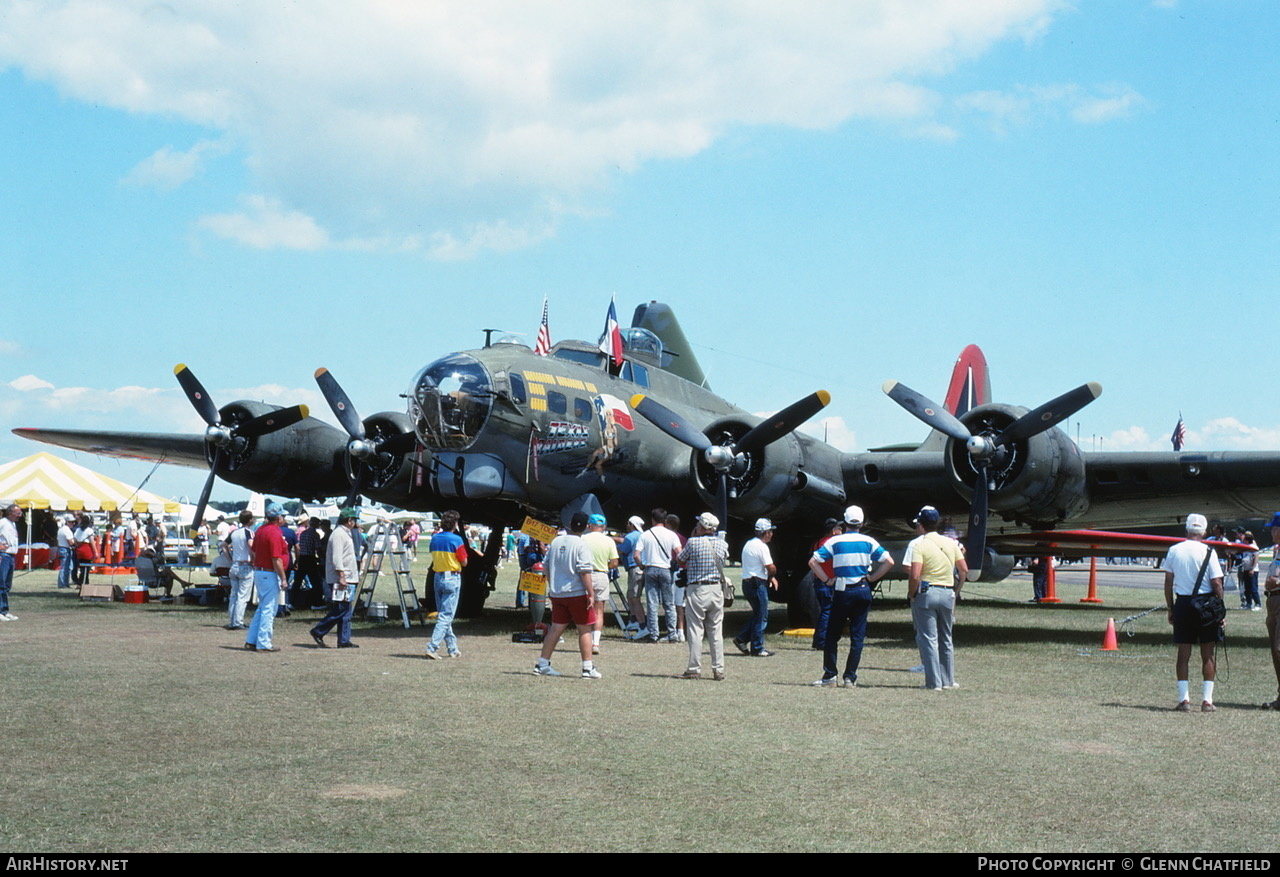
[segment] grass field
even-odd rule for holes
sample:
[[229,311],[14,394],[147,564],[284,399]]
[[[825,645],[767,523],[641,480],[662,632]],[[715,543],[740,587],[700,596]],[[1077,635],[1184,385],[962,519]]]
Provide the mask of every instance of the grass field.
[[[358,650],[317,649],[306,634],[315,612],[277,621],[278,655],[242,651],[243,635],[223,630],[225,611],[163,605],[87,604],[55,588],[52,572],[19,573],[12,601],[18,622],[0,624],[0,656],[6,680],[0,745],[5,773],[0,848],[12,852],[250,851],[1273,851],[1280,848],[1275,767],[1266,767],[1280,717],[1257,707],[1276,693],[1260,613],[1230,612],[1227,680],[1217,686],[1217,714],[1174,714],[1173,653],[1162,612],[1145,616],[1115,654],[1097,651],[1106,623],[1161,604],[1160,573],[1134,567],[1107,571],[1101,608],[1080,605],[1082,573],[1060,574],[1060,607],[1028,606],[1029,577],[972,587],[956,618],[958,691],[922,692],[902,582],[872,612],[858,689],[815,690],[821,662],[806,640],[770,634],[773,659],[726,655],[728,681],[680,681],[686,646],[628,644],[610,627],[598,662],[603,680],[538,678],[529,673],[538,647],[510,642],[528,614],[511,609],[513,578],[505,572],[483,619],[458,622],[462,659],[429,663],[422,656],[427,630],[357,623]],[[569,636],[555,658],[564,671],[577,668]],[[730,609],[727,630],[734,633],[744,617],[745,603]]]

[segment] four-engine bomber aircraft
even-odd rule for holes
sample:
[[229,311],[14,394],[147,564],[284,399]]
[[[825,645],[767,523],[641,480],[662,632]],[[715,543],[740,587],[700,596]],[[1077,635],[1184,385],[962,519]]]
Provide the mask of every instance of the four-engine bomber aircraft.
[[1263,516],[1280,501],[1280,452],[1148,453],[1083,453],[1057,424],[1099,396],[1102,387],[1088,383],[1033,410],[991,402],[985,361],[976,346],[962,352],[943,407],[893,380],[883,386],[891,398],[932,428],[924,442],[848,454],[796,430],[828,403],[830,395],[820,390],[767,419],[754,416],[713,394],[669,306],[652,302],[640,305],[623,337],[623,360],[616,364],[596,344],[564,340],[544,356],[505,338],[479,349],[449,354],[422,368],[409,385],[407,412],[382,412],[362,419],[332,374],[322,367],[315,376],[342,429],[308,416],[307,410],[240,400],[218,408],[186,365],[175,368],[178,381],[207,426],[203,436],[16,428],[26,438],[109,456],[145,459],[210,469],[199,506],[202,514],[215,476],[262,493],[306,499],[361,495],[410,510],[459,509],[465,519],[495,528],[483,563],[469,564],[462,609],[473,613],[484,603],[504,528],[518,524],[526,514],[563,520],[575,510],[602,511],[615,524],[660,505],[689,520],[702,509],[714,509],[737,542],[760,516],[781,524],[773,549],[781,571],[799,574],[822,522],[853,502],[865,508],[869,531],[889,542],[912,537],[911,516],[926,503],[967,522],[970,567],[992,581],[1009,574],[1016,553],[1100,542],[1078,528],[1130,528],[1174,524],[1192,509],[1212,517]]

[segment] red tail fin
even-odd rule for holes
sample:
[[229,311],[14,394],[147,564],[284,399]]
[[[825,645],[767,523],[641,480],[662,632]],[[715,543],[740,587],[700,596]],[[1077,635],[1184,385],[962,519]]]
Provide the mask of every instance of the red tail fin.
[[958,418],[975,406],[986,404],[991,401],[990,382],[987,363],[981,349],[976,345],[968,345],[961,353],[954,367],[951,380],[945,400],[945,408]]

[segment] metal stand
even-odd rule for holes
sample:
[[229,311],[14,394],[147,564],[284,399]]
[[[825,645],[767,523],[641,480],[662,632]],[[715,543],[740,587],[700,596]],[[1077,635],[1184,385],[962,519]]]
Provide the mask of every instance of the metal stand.
[[412,617],[416,616],[421,626],[426,627],[427,621],[412,581],[409,558],[396,525],[385,522],[378,522],[365,537],[370,546],[361,565],[361,575],[354,613],[363,613],[367,617],[378,580],[383,571],[384,558],[391,557],[390,570],[394,577],[404,628],[410,629]]

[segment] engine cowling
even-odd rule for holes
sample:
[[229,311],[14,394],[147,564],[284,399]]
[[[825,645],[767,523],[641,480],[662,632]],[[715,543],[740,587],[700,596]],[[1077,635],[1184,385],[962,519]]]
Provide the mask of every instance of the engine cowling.
[[[346,492],[347,482],[342,463],[347,443],[345,434],[328,424],[308,416],[294,425],[261,436],[236,438],[225,452],[217,474],[228,481],[254,490],[307,499],[318,499]],[[254,401],[235,401],[221,408],[219,414],[221,422],[228,425],[242,423],[282,407]],[[214,447],[206,443],[206,459],[212,466]]]
[[[364,476],[364,494],[376,500],[402,504],[410,491],[414,466],[405,453],[389,453],[384,451],[369,460]],[[375,413],[362,421],[367,441],[375,443],[399,435],[414,433],[413,420],[404,412],[387,411]],[[354,483],[356,476],[356,466],[361,462],[353,458],[349,450],[344,455],[344,466],[350,483]]]
[[[1089,508],[1085,486],[1085,467],[1078,448],[1061,429],[1053,428],[1029,438],[1000,448],[986,464],[991,486],[988,507],[1005,519],[1023,524],[1046,527],[1081,515]],[[973,435],[993,438],[1029,410],[1016,406],[991,404],[973,408],[960,419]],[[958,490],[967,500],[972,498],[978,471],[965,443],[952,438],[947,440],[946,457],[948,472]]]
[[[733,517],[750,520],[761,517],[789,518],[812,506],[822,510],[814,513],[820,517],[834,504],[838,505],[845,499],[838,453],[827,446],[794,433],[788,433],[761,449],[749,452],[738,452],[728,473],[728,509]],[[735,445],[758,421],[734,415],[714,421],[702,431],[714,444],[722,446]],[[697,491],[704,502],[713,508],[720,475],[701,452],[691,454],[691,466]],[[828,451],[829,460],[823,457],[824,448]]]

